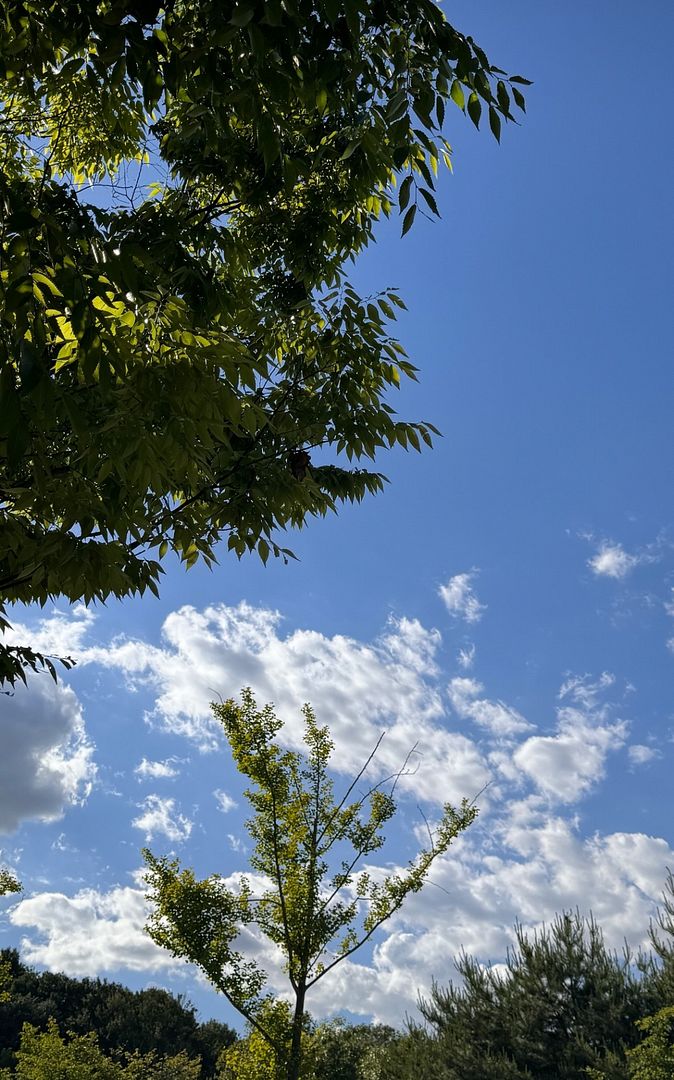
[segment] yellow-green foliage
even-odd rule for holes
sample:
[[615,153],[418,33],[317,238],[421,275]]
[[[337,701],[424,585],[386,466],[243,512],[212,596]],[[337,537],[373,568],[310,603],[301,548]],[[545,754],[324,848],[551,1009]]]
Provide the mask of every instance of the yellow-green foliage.
[[184,1052],[172,1057],[163,1058],[153,1053],[142,1055],[136,1053],[113,1059],[105,1055],[100,1048],[96,1034],[62,1036],[55,1021],[50,1020],[45,1031],[26,1023],[22,1030],[20,1046],[17,1052],[15,1070],[3,1070],[0,1076],[5,1080],[199,1080],[201,1073],[199,1059],[189,1059]]
[[[288,1001],[278,1000],[264,1003],[258,1018],[277,1043],[285,1047],[285,1054],[279,1055],[270,1042],[259,1030],[249,1025],[248,1036],[222,1051],[218,1063],[218,1080],[282,1080],[286,1075],[286,1063],[289,1055],[292,1030],[292,1012]],[[302,1034],[302,1080],[311,1080],[311,1058],[312,1034],[305,1030]]]
[[674,1075],[674,1007],[670,1006],[662,1009],[653,1016],[647,1017],[637,1022],[637,1026],[644,1032],[644,1037],[640,1044],[627,1052],[630,1080],[671,1080]]

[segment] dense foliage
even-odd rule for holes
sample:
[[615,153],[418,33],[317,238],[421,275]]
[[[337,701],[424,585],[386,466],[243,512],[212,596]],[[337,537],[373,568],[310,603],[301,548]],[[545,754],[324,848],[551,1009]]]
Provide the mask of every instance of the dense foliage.
[[8,1000],[0,1006],[0,1065],[10,1065],[18,1048],[23,1025],[27,1024],[44,1031],[50,1019],[54,1020],[61,1035],[71,1032],[80,1037],[95,1032],[100,1050],[106,1054],[121,1051],[143,1055],[153,1052],[162,1057],[184,1052],[188,1058],[201,1058],[204,1078],[215,1075],[216,1061],[223,1048],[236,1040],[235,1032],[226,1025],[213,1020],[203,1024],[198,1022],[194,1010],[186,1001],[163,990],[154,988],[135,992],[121,985],[97,979],[75,979],[49,972],[38,973],[21,963],[16,952],[7,949],[1,955],[11,971],[6,986]]
[[[273,1049],[284,1080],[298,1080],[301,1074],[306,993],[371,938],[425,882],[432,865],[476,816],[476,808],[465,801],[457,811],[448,803],[435,827],[428,827],[428,843],[405,868],[381,875],[364,862],[384,846],[384,828],[396,811],[394,793],[402,772],[374,783],[376,746],[341,798],[337,799],[329,772],[333,745],[326,727],[319,727],[309,705],[303,708],[305,753],[284,750],[276,738],[283,725],[270,705],[258,710],[251,690],[243,690],[241,705],[232,700],[211,706],[223,727],[238,769],[251,783],[245,794],[254,813],[246,825],[254,845],[250,863],[258,877],[254,884],[245,876],[232,888],[217,874],[199,882],[190,870],[180,870],[178,861],[144,852],[153,913],[148,928],[153,939],[175,956],[195,963]],[[294,1006],[286,1029],[271,1009],[265,970],[255,959],[239,950],[242,929],[250,929],[283,955]]]
[[[351,465],[395,444],[416,449],[432,440],[432,424],[397,422],[386,394],[415,371],[387,327],[401,301],[392,291],[361,299],[349,285],[344,265],[370,241],[375,221],[398,207],[406,232],[417,214],[438,212],[434,190],[438,162],[450,162],[445,134],[447,106],[465,111],[477,125],[484,110],[494,136],[524,103],[519,82],[492,65],[477,44],[451,26],[433,0],[71,0],[0,0],[0,605],[62,595],[73,601],[157,590],[161,559],[171,550],[188,566],[201,558],[212,565],[219,537],[237,554],[288,555],[280,540],[283,530],[382,488],[383,476]],[[46,659],[15,643],[0,650],[0,680],[12,684]]]
[[162,1057],[153,1052],[143,1055],[136,1053],[125,1053],[108,1056],[101,1050],[95,1033],[79,1036],[70,1033],[65,1037],[60,1034],[57,1024],[53,1020],[48,1022],[46,1030],[42,1031],[28,1024],[24,1025],[14,1070],[0,1069],[1,1080],[200,1080],[202,1074],[199,1059],[189,1059],[184,1052],[168,1057]]

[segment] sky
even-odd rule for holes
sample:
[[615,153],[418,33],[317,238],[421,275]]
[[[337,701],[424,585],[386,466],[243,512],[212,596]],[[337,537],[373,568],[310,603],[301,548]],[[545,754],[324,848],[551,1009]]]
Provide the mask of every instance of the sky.
[[[135,988],[157,984],[188,995],[203,1016],[237,1022],[231,1011],[191,967],[176,962],[146,937],[140,848],[177,855],[185,866],[237,880],[250,855],[243,787],[207,703],[251,685],[260,701],[275,701],[288,745],[299,746],[301,705],[308,700],[333,733],[337,784],[346,784],[384,730],[379,767],[391,771],[417,743],[417,770],[400,785],[400,810],[376,866],[404,866],[443,802],[479,795],[480,818],[434,867],[430,882],[377,937],[372,948],[339,967],[307,1003],[316,1017],[359,1006],[357,1017],[401,1024],[433,979],[445,984],[454,976],[453,957],[463,948],[486,963],[502,962],[517,919],[532,929],[564,909],[593,910],[612,946],[642,944],[674,853],[672,765],[674,757],[674,602],[672,245],[670,63],[674,10],[665,0],[649,0],[638,11],[624,0],[565,3],[445,4],[449,20],[480,43],[495,64],[533,79],[523,124],[506,126],[500,146],[459,115],[449,118],[455,172],[440,183],[441,222],[421,222],[401,241],[398,220],[384,227],[352,275],[364,295],[395,285],[408,304],[397,332],[420,371],[420,382],[401,389],[395,403],[403,417],[434,422],[444,434],[432,451],[388,453],[377,462],[391,481],[385,493],[289,537],[297,563],[238,562],[223,550],[215,572],[168,564],[160,598],[13,612],[17,639],[79,659],[57,686],[39,675],[1,701],[0,860],[17,870],[25,889],[19,898],[0,900],[0,946],[19,946],[24,959],[40,968],[117,979]],[[277,958],[252,937],[245,945],[269,967],[272,990],[284,989]]]

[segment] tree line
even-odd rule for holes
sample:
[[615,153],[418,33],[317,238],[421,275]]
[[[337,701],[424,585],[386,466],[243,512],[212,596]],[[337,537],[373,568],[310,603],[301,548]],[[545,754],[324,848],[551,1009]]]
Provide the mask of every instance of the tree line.
[[[674,1073],[674,883],[669,876],[657,922],[650,929],[651,949],[635,954],[608,949],[598,922],[574,912],[565,912],[533,934],[516,927],[514,944],[503,967],[488,967],[466,953],[455,960],[455,972],[447,973],[419,1003],[422,1020],[399,1030],[385,1025],[349,1024],[343,1021],[316,1023],[304,1014],[302,1080],[670,1080]],[[0,1076],[22,1080],[277,1080],[284,1075],[268,1042],[253,1027],[240,1037],[228,1025],[212,1020],[200,1024],[190,1003],[159,988],[134,992],[116,983],[34,971],[22,963],[15,951],[5,950],[1,956],[11,970],[7,999],[0,1007]],[[267,1005],[267,1022],[281,1034],[289,1028],[291,1015],[288,1001],[277,1000]]]

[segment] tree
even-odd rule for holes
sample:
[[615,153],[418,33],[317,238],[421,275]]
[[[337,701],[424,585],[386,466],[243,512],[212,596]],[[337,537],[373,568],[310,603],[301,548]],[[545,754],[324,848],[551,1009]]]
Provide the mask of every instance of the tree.
[[639,975],[628,952],[622,959],[607,949],[600,929],[593,919],[583,919],[577,912],[558,915],[551,925],[530,936],[517,926],[515,948],[507,955],[507,973],[481,965],[476,959],[463,954],[456,963],[463,985],[434,986],[430,998],[419,1003],[421,1012],[438,1037],[431,1049],[436,1071],[428,1073],[446,1080],[482,1080],[504,1078],[540,1080],[585,1080],[592,1068],[608,1080],[626,1080],[625,1050],[636,1042],[635,1022],[651,1005],[651,989]]
[[[258,710],[251,690],[244,690],[241,705],[231,700],[211,707],[222,724],[238,769],[252,783],[246,794],[254,813],[246,826],[255,845],[250,867],[261,877],[255,888],[244,875],[238,888],[231,888],[217,874],[201,881],[175,860],[157,858],[145,850],[149,896],[154,910],[148,926],[152,939],[176,956],[199,965],[211,982],[272,1046],[287,1080],[299,1080],[301,1065],[301,1045],[307,992],[337,965],[363,946],[400,907],[407,896],[421,889],[434,860],[448,849],[453,839],[475,819],[476,809],[465,801],[458,811],[447,804],[435,831],[429,830],[429,843],[405,869],[385,876],[359,865],[384,845],[383,829],[395,812],[394,792],[400,774],[372,785],[363,795],[354,795],[375,755],[376,748],[338,802],[328,770],[333,746],[326,727],[319,727],[310,706],[304,706],[306,756],[280,747],[275,738],[282,726],[271,705]],[[249,926],[282,953],[294,1003],[288,1041],[277,1036],[264,1021],[270,998],[265,992],[266,974],[260,965],[237,950],[238,935]]]
[[[398,422],[386,394],[416,371],[388,330],[401,299],[392,291],[361,299],[349,284],[344,265],[371,241],[375,221],[398,206],[406,233],[417,215],[438,213],[433,183],[439,162],[451,163],[444,131],[446,106],[456,104],[478,125],[484,109],[496,139],[515,108],[524,109],[520,78],[493,66],[476,43],[453,28],[432,0],[97,0],[0,0],[0,604],[46,601],[57,594],[75,602],[157,590],[162,558],[171,551],[189,567],[200,559],[212,566],[221,536],[236,555],[290,556],[280,544],[283,531],[382,488],[385,477],[357,465],[396,444],[415,449],[432,441],[433,424]],[[31,667],[55,671],[50,660],[16,643],[0,651],[0,680],[12,685]]]
[[394,1050],[400,1041],[400,1034],[387,1025],[375,1024],[345,1024],[341,1019],[319,1025],[313,1034],[311,1050],[313,1071],[312,1080],[386,1080],[387,1074],[382,1070],[387,1048]]

